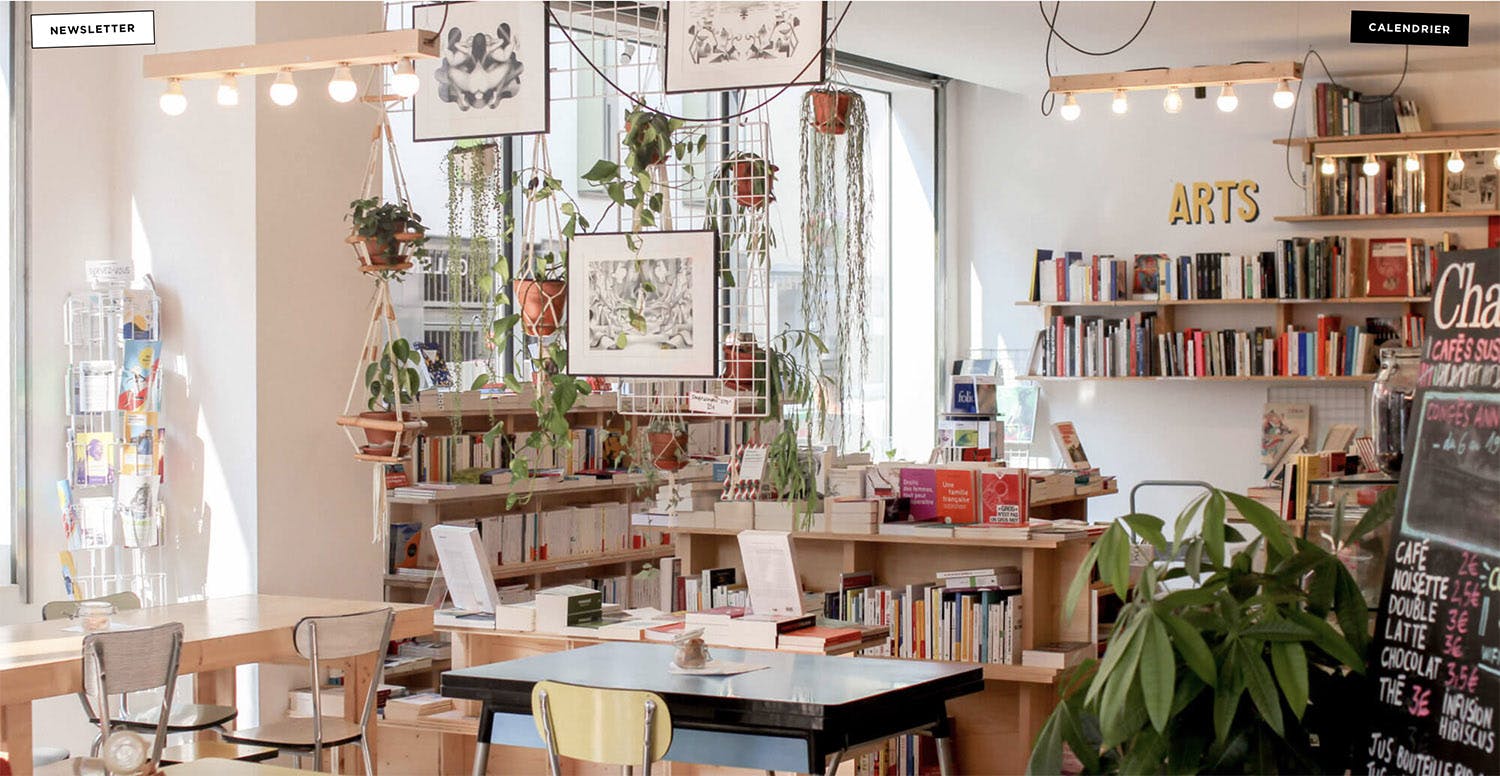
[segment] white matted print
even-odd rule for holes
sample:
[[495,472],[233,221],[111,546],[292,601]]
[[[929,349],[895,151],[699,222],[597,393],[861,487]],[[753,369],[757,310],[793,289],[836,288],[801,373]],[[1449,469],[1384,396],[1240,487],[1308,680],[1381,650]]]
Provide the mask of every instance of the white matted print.
[[665,91],[674,93],[822,83],[825,75],[822,50],[826,24],[826,3],[771,0],[678,0],[669,4],[666,36]]
[[599,376],[711,378],[717,375],[716,233],[712,231],[645,232],[639,235],[639,250],[631,250],[627,233],[600,233],[576,236],[569,242],[568,261],[568,373]]
[[413,139],[419,141],[543,133],[549,130],[548,28],[546,2],[519,1],[515,2],[461,2],[414,7],[414,27],[438,32],[439,58],[417,60],[415,66],[421,87],[413,99]]

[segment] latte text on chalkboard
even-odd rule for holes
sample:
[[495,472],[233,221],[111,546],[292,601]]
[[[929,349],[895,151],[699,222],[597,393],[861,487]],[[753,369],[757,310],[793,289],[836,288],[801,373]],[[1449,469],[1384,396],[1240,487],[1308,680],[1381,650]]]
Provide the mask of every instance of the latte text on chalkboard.
[[1352,10],[1350,20],[1350,42],[1357,43],[1467,47],[1469,35],[1469,17],[1465,14]]
[[1500,250],[1446,252],[1439,257],[1433,301],[1433,337],[1426,343],[1405,453],[1408,462],[1399,487],[1397,521],[1392,533],[1370,667],[1376,703],[1363,768],[1366,772],[1458,776],[1500,773],[1496,712],[1500,702]]
[[1259,192],[1258,182],[1249,179],[1235,180],[1197,181],[1190,184],[1175,182],[1170,206],[1169,225],[1231,223],[1237,218],[1242,223],[1254,222],[1260,214],[1259,206],[1253,195]]

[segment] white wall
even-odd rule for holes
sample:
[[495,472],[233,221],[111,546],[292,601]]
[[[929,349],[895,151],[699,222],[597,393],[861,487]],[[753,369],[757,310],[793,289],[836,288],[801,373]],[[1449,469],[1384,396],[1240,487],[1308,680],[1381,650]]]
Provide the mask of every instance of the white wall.
[[[948,171],[951,183],[949,251],[954,284],[948,312],[957,347],[1029,349],[1042,320],[1038,309],[1014,305],[1026,297],[1036,248],[1120,255],[1161,252],[1176,255],[1215,250],[1249,253],[1272,248],[1278,237],[1346,233],[1368,237],[1410,234],[1434,239],[1445,229],[1457,232],[1464,244],[1478,245],[1485,237],[1482,222],[1454,220],[1412,223],[1286,224],[1272,220],[1276,214],[1301,214],[1302,194],[1285,173],[1284,149],[1270,141],[1287,133],[1289,113],[1270,106],[1270,86],[1244,87],[1238,111],[1224,115],[1209,100],[1189,102],[1178,116],[1160,110],[1160,92],[1134,96],[1127,115],[1112,115],[1107,94],[1080,97],[1084,115],[1074,123],[1039,115],[1036,97],[959,83],[951,91]],[[1199,479],[1237,490],[1257,483],[1258,413],[1268,390],[1257,384],[1048,382],[1044,385],[1037,425],[1042,454],[1052,455],[1047,428],[1056,420],[1075,420],[1092,462],[1118,477],[1123,490],[1144,479]],[[1499,119],[1496,100],[1476,97],[1500,94],[1500,69],[1448,73],[1412,72],[1401,93],[1418,100],[1439,128],[1492,125]],[[1258,181],[1261,216],[1252,224],[1168,225],[1173,183],[1245,178]],[[1243,326],[1272,324],[1270,308],[1229,311],[1181,309],[1177,325]],[[1103,499],[1094,508],[1095,519],[1126,513],[1124,495]],[[1390,89],[1393,77],[1351,81],[1357,89]],[[1175,514],[1176,499],[1148,499],[1143,490],[1142,505]],[[1306,83],[1296,134],[1305,135],[1303,115],[1314,85]],[[1376,313],[1357,307],[1341,311],[1347,317]]]

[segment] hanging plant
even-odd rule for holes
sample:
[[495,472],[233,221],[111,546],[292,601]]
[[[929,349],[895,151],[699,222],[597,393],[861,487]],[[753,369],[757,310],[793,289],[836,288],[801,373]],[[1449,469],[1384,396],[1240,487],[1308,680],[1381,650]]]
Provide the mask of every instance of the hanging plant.
[[671,472],[680,470],[686,466],[689,461],[687,452],[688,444],[688,430],[686,422],[659,417],[652,419],[646,430],[653,463],[658,470]]
[[356,255],[360,258],[362,265],[376,269],[382,268],[403,269],[425,258],[426,229],[419,215],[403,202],[382,202],[377,196],[352,201],[346,219],[353,224],[348,242],[356,247]]
[[801,212],[803,264],[802,312],[807,326],[833,343],[835,359],[834,379],[838,393],[840,412],[834,438],[845,442],[852,430],[858,443],[864,443],[863,380],[868,364],[868,310],[869,282],[867,251],[870,192],[866,164],[868,125],[864,102],[858,93],[848,89],[822,88],[807,91],[802,106],[801,159]]
[[[367,411],[359,414],[360,419],[400,423],[411,416],[420,394],[420,378],[416,368],[420,361],[420,357],[405,338],[399,338],[388,343],[379,356],[367,365],[364,375],[364,383],[368,392]],[[409,446],[409,437],[403,442],[401,450],[393,450],[396,440],[394,428],[365,425],[363,429],[367,443],[361,451],[368,455],[403,456]]]
[[[494,142],[467,140],[457,142],[445,155],[443,164],[448,187],[448,221],[447,258],[444,275],[448,291],[448,353],[442,354],[455,364],[468,360],[463,345],[465,332],[482,332],[489,370],[497,372],[501,360],[487,329],[498,315],[493,292],[497,265],[503,257],[503,249],[510,237],[512,221],[506,209],[508,198],[499,168],[499,147]],[[462,394],[456,391],[449,404],[453,429],[461,429],[463,416]],[[474,312],[467,305],[480,304],[480,311]]]

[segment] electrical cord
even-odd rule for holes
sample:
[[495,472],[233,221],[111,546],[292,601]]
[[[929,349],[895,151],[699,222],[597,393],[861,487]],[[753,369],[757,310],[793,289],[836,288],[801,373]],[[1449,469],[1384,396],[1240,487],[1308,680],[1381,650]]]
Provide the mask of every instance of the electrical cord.
[[[1286,138],[1285,155],[1285,167],[1289,178],[1295,186],[1305,191],[1307,187],[1293,173],[1290,158],[1292,138],[1295,130],[1297,107],[1305,78],[1299,79]],[[1328,81],[1334,87],[1348,89],[1335,79],[1321,55],[1315,48],[1310,47],[1301,62],[1301,68],[1305,72],[1310,59],[1315,56]],[[1408,75],[1410,46],[1406,45],[1404,50],[1402,71],[1395,86],[1389,92],[1374,99],[1381,100],[1394,97]]]
[[1049,87],[1042,96],[1040,108],[1043,116],[1049,116],[1055,101],[1055,95],[1050,88],[1050,79],[1053,75],[1051,63],[1051,51],[1052,41],[1055,37],[1076,52],[1089,56],[1100,57],[1118,53],[1132,44],[1144,31],[1154,11],[1156,1],[1152,0],[1146,15],[1135,33],[1121,45],[1108,51],[1097,52],[1088,50],[1075,45],[1059,32],[1056,27],[1056,20],[1060,10],[1061,0],[1055,2],[1051,18],[1047,15],[1043,1],[1038,0],[1038,9],[1049,31],[1044,52],[1044,67],[1049,80]]
[[[609,78],[584,52],[572,36],[568,29],[557,17],[549,3],[546,10],[553,23],[563,34],[579,57],[607,84],[638,107],[653,111],[670,119],[675,119],[690,123],[701,123],[727,121],[754,113],[785,93],[794,84],[789,82],[779,88],[766,99],[751,107],[726,116],[703,118],[693,118],[681,116],[654,109]],[[816,55],[810,59],[790,81],[795,82],[805,74],[811,66],[820,59],[837,32],[852,6],[853,0],[849,0],[825,38]]]

